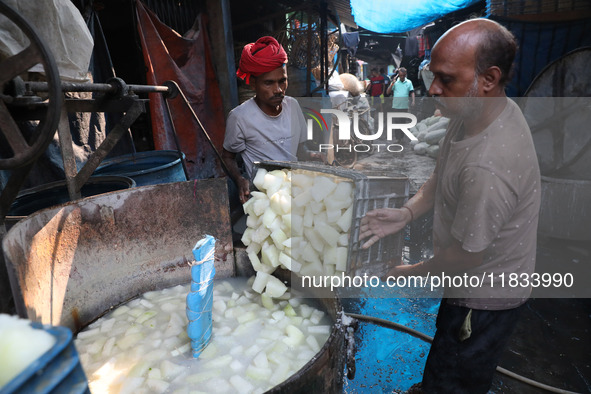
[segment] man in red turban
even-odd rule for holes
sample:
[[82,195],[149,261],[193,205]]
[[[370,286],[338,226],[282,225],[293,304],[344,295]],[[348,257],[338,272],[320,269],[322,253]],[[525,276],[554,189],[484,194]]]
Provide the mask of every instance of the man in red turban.
[[[298,102],[294,98],[284,95],[288,85],[286,66],[288,56],[282,46],[272,37],[267,36],[261,38],[254,43],[247,44],[243,49],[237,74],[242,79],[256,92],[255,96],[232,110],[228,116],[223,147],[223,159],[238,187],[238,196],[241,203],[246,202],[250,193],[248,180],[253,174],[253,163],[259,161],[295,161],[299,158],[303,160],[322,160],[323,156],[320,152],[308,151],[304,145],[307,135],[307,125]],[[244,163],[244,176],[238,165],[235,158],[239,153]]]
[[281,67],[287,63],[287,55],[283,47],[272,37],[266,36],[261,38],[254,43],[247,44],[243,49],[239,65],[237,72],[237,76],[242,79],[248,84],[250,84],[250,76],[260,76],[261,74],[269,72]]

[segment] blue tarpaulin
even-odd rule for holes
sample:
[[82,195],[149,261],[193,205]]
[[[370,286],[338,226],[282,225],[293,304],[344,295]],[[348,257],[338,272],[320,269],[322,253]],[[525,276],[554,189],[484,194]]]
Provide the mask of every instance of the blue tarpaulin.
[[452,12],[460,10],[478,2],[478,0],[351,0],[351,7],[355,22],[361,27],[370,31],[378,33],[401,33],[409,31],[424,25]]

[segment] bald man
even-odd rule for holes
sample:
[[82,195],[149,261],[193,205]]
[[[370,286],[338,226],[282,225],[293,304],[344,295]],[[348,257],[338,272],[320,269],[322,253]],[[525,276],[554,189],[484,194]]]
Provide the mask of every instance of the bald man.
[[459,24],[444,34],[433,48],[430,68],[435,78],[429,90],[442,114],[451,119],[435,170],[428,181],[401,209],[380,209],[369,212],[363,220],[360,239],[367,239],[366,248],[382,237],[397,232],[414,219],[434,208],[433,237],[434,255],[431,259],[411,265],[396,266],[388,274],[392,276],[415,275],[477,277],[482,283],[471,282],[465,287],[445,287],[436,322],[437,331],[427,359],[422,382],[410,388],[409,393],[488,393],[498,361],[516,324],[517,317],[532,290],[528,285],[511,287],[505,279],[512,275],[528,277],[534,272],[538,215],[540,203],[540,174],[530,131],[518,106],[506,97],[504,88],[509,79],[516,48],[515,39],[509,31],[497,23],[486,19],[474,19]]

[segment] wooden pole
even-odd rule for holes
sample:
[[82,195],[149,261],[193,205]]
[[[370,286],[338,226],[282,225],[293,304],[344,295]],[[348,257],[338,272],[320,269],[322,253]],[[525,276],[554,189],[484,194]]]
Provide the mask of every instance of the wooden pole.
[[206,0],[206,9],[209,21],[209,35],[211,42],[213,61],[221,93],[225,117],[235,107],[239,104],[235,62],[230,9],[230,4],[229,0]]

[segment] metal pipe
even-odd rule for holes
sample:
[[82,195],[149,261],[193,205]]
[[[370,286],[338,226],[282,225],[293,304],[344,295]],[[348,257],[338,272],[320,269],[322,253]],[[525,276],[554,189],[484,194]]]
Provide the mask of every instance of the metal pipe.
[[[83,83],[61,82],[61,92],[93,92],[116,93],[120,87],[115,84],[99,83]],[[170,89],[166,86],[142,85],[126,85],[129,90],[135,93],[168,93]],[[46,92],[50,89],[46,82],[25,82],[26,91],[39,92]]]
[[171,114],[170,107],[168,103],[168,100],[164,100],[165,105],[166,109],[166,113],[168,117],[173,134],[175,143],[179,157],[186,179],[189,180],[190,178],[183,155],[178,137],[173,119]]
[[170,89],[166,86],[143,85],[127,85],[131,91],[138,93],[168,93]]

